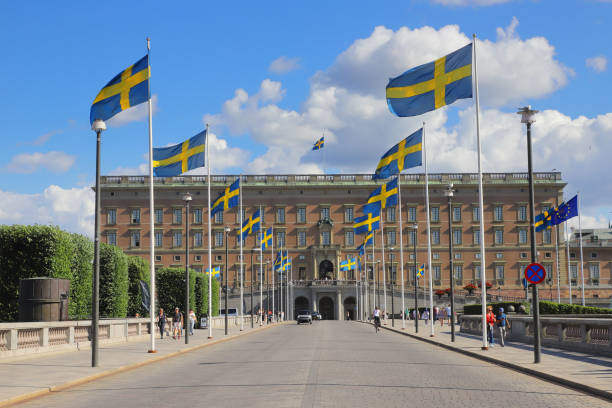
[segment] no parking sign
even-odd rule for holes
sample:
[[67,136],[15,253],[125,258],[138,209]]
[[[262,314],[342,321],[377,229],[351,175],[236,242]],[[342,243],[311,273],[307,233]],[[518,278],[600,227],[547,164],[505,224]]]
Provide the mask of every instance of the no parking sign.
[[525,269],[524,275],[528,282],[536,285],[544,281],[546,274],[546,270],[541,264],[537,263],[533,263],[528,265]]

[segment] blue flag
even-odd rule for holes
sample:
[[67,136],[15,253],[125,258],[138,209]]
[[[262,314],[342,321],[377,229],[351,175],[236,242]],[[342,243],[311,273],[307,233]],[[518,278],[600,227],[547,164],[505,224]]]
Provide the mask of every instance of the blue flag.
[[261,242],[261,247],[262,251],[267,248],[271,246],[273,237],[272,236],[272,228],[266,229],[268,230],[263,231]]
[[366,234],[371,232],[380,228],[380,210],[376,213],[373,212],[367,213],[363,216],[354,218],[354,232],[357,234]]
[[205,130],[182,143],[167,147],[153,149],[153,168],[155,176],[162,177],[170,177],[177,176],[188,171],[205,165],[205,154],[206,130]]
[[211,217],[215,215],[218,212],[222,212],[235,206],[239,205],[239,199],[240,177],[235,182],[228,187],[226,187],[224,191],[215,201],[212,206]]
[[424,276],[425,270],[425,264],[421,264],[423,265],[419,266],[417,273],[417,277],[421,277]]
[[422,165],[422,128],[421,128],[394,146],[383,155],[377,166],[373,179],[382,179],[397,175],[404,169]]
[[90,124],[94,122],[96,119],[105,120],[109,119],[122,111],[149,100],[149,82],[150,72],[147,55],[134,64],[118,74],[104,86],[93,101],[90,111]]
[[346,271],[353,270],[357,267],[357,262],[356,258],[350,258],[350,259],[343,261],[341,261],[340,266],[340,270],[342,271]]
[[316,142],[315,143],[312,149],[313,151],[320,150],[324,147],[324,136],[323,136]]
[[391,112],[400,117],[415,116],[449,105],[458,99],[472,98],[472,43],[432,62],[410,69],[398,77],[390,79],[386,89],[386,95],[388,106]]
[[396,205],[398,201],[398,178],[396,178],[387,183],[382,185],[372,192],[368,198],[368,203],[380,203],[381,208],[387,208],[385,207]]
[[553,207],[553,208],[543,212],[535,217],[535,228],[536,232],[544,230],[552,226],[552,218],[553,214],[558,210]]
[[249,235],[255,232],[259,231],[261,222],[260,212],[258,209],[253,215],[244,220],[240,233],[238,234],[239,240],[243,240]]
[[578,201],[577,195],[565,203],[561,204],[558,208],[552,215],[552,225],[557,225],[570,219],[578,215]]

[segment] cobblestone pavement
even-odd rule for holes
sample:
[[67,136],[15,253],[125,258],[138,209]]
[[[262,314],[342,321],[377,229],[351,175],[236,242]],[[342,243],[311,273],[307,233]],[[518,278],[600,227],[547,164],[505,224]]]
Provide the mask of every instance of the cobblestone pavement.
[[120,406],[157,407],[186,406],[237,407],[406,407],[483,407],[491,405],[510,407],[610,407],[608,402],[431,345],[387,331],[376,333],[372,327],[361,323],[334,321],[317,321],[310,325],[289,325],[281,326],[162,361],[151,365],[33,400],[22,405],[29,407],[101,407]]

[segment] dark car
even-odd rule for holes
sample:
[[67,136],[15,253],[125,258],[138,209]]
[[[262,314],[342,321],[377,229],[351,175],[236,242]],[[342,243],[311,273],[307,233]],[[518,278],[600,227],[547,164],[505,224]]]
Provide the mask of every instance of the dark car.
[[322,315],[318,312],[314,311],[316,312],[312,312],[312,319],[315,320],[322,320]]
[[297,320],[297,324],[303,323],[307,323],[312,324],[312,315],[310,311],[304,310],[300,310],[302,311],[298,311],[296,319]]

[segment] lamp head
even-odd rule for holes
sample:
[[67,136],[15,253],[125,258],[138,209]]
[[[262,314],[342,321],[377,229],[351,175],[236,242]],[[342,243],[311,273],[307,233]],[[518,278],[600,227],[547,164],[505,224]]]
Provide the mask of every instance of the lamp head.
[[101,132],[107,129],[104,121],[99,119],[96,119],[92,124],[92,130],[96,132],[97,133]]
[[191,201],[192,201],[192,196],[188,191],[187,193],[183,195],[182,200],[186,202],[187,203]]
[[521,115],[521,123],[530,123],[528,124],[535,122],[535,118],[534,120],[533,117],[534,115],[540,111],[534,110],[532,110],[530,105],[523,107],[518,110],[517,114]]
[[447,188],[444,192],[445,196],[448,197],[453,197],[454,194],[453,185],[454,187],[453,183],[449,183],[447,186]]
[[229,233],[231,230],[232,229],[228,226],[226,226],[224,230],[225,230],[226,233]]
[[418,229],[418,224],[416,223],[415,222],[412,226],[413,229],[416,230]]

